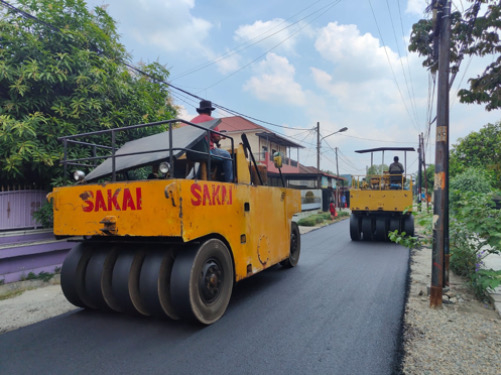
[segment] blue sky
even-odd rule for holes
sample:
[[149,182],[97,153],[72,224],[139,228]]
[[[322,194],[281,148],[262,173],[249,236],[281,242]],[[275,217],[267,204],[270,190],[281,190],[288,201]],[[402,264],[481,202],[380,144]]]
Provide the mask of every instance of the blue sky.
[[[117,22],[121,40],[131,54],[133,63],[158,61],[169,69],[171,84],[238,112],[279,126],[256,122],[304,146],[298,157],[302,164],[316,166],[316,133],[313,129],[319,121],[321,137],[348,126],[348,131],[323,139],[321,149],[320,169],[336,171],[335,146],[339,149],[339,174],[363,174],[371,159],[353,150],[387,146],[417,146],[419,133],[428,133],[428,120],[436,114],[436,101],[430,102],[431,78],[418,56],[407,51],[407,44],[412,24],[423,18],[427,1],[423,0],[272,0],[88,0],[89,7],[106,5],[108,12]],[[487,124],[500,121],[499,112],[486,112],[482,106],[459,104],[456,94],[459,88],[466,87],[467,78],[477,76],[492,59],[465,59],[451,91],[450,114],[450,144]],[[182,117],[189,119],[196,114],[197,100],[173,90],[174,103],[181,107]],[[426,163],[433,163],[435,151],[434,139],[435,127],[433,123],[428,139]],[[411,173],[417,171],[417,152],[407,157],[407,170]],[[214,117],[226,117],[232,114],[216,110]],[[454,7],[462,8],[468,2],[454,1]],[[391,156],[387,155],[384,160],[389,164]]]

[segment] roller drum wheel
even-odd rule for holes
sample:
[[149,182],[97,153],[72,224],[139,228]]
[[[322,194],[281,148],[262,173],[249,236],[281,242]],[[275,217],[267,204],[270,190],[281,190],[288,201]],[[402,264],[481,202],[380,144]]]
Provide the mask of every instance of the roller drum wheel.
[[[111,288],[112,272],[116,259],[116,252],[103,248],[99,248],[94,251],[88,263],[85,274],[85,293],[93,305],[102,310],[109,310],[110,307],[106,301],[107,298],[110,302]],[[112,298],[111,303],[113,307],[114,303]]]
[[171,278],[171,293],[173,305],[181,318],[196,319],[203,324],[209,325],[221,318],[227,309],[232,292],[234,277],[232,257],[226,245],[218,239],[209,239],[199,246],[183,249],[179,251],[174,262]]
[[119,253],[113,270],[112,281],[112,287],[113,295],[116,300],[121,311],[134,314],[137,313],[144,315],[149,315],[149,313],[144,306],[140,297],[139,286],[139,277],[142,264],[144,257],[144,252],[139,249],[127,249]]
[[288,268],[295,267],[298,263],[300,255],[301,245],[301,241],[299,229],[297,223],[293,222],[291,224],[290,247],[289,253],[289,257],[285,260],[280,263],[283,267]]
[[350,217],[350,236],[353,242],[354,241],[360,241],[361,237],[361,233],[360,220],[358,216],[352,213]]
[[362,218],[362,226],[363,240],[366,241],[372,241],[373,239],[373,232],[372,217],[368,216],[366,216]]
[[400,232],[400,218],[398,217],[391,217],[389,222],[389,226],[388,230],[389,232],[393,232],[396,230]]
[[375,220],[375,239],[378,241],[387,241],[388,237],[387,236],[388,231],[387,226],[387,221],[385,217],[377,217]]
[[412,214],[405,216],[403,222],[403,231],[409,236],[414,236],[414,218]]
[[167,252],[161,250],[147,254],[142,264],[140,278],[139,287],[140,295],[146,309],[153,315],[159,317],[168,317],[172,319],[179,319],[172,305],[170,291],[170,280],[174,258],[173,251],[169,249]]
[[85,276],[87,265],[92,255],[92,245],[88,244],[80,243],[73,247],[64,260],[61,271],[61,286],[63,293],[68,301],[73,304],[80,307],[97,308],[86,295],[85,290]]

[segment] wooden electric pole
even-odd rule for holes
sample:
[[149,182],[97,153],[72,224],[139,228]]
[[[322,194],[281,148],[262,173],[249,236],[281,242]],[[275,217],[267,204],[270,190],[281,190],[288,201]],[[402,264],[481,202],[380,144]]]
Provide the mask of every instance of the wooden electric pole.
[[317,122],[317,174],[318,172],[317,181],[317,188],[320,189],[321,187],[321,181],[320,162],[320,150],[321,146],[320,129],[320,124],[321,123]]
[[422,155],[423,151],[422,144],[422,132],[419,136],[418,158],[418,187],[417,191],[418,197],[418,210],[421,211],[422,209],[422,184],[423,186],[422,179]]
[[435,29],[439,47],[438,68],[437,118],[436,133],[435,166],[434,197],[433,230],[432,267],[430,298],[430,307],[442,307],[442,294],[444,283],[446,241],[448,228],[448,165],[449,123],[449,73],[450,39],[450,0],[436,0],[436,8]]

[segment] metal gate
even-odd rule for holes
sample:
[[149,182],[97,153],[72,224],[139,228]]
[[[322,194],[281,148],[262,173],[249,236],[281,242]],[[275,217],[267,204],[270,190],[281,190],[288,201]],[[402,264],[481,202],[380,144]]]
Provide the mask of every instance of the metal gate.
[[42,227],[39,222],[38,224],[33,217],[33,213],[40,208],[45,201],[47,192],[43,190],[14,190],[12,191],[0,191],[0,230],[7,230]]

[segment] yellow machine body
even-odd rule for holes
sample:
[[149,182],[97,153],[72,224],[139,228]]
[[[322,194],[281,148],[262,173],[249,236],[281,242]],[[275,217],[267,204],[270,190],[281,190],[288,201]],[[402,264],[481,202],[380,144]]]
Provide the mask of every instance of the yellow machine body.
[[[80,182],[72,186],[55,188],[47,197],[53,202],[54,234],[58,236],[75,236],[77,243],[66,256],[61,271],[61,287],[68,301],[79,307],[170,318],[194,320],[207,325],[212,324],[223,316],[230,301],[234,283],[279,263],[285,268],[296,267],[300,256],[300,235],[298,225],[292,220],[294,214],[301,211],[300,191],[281,187],[266,186],[266,170],[255,162],[246,135],[241,137],[242,143],[235,145],[233,138],[229,137],[232,146],[227,155],[214,156],[207,141],[212,134],[225,135],[216,129],[220,120],[214,119],[198,125],[174,118],[160,122],[62,137],[65,147],[64,169],[85,166],[90,172],[75,171],[74,178]],[[94,147],[92,154],[97,156],[68,159],[67,146]],[[136,138],[127,132],[161,125],[169,130]],[[133,138],[118,146],[116,133]],[[95,136],[99,137],[100,144],[88,142]],[[225,163],[230,163],[233,172],[228,176],[229,171]],[[97,166],[96,159],[105,159]]]
[[173,238],[187,242],[211,236],[222,239],[230,249],[234,262],[235,280],[238,281],[278,263],[289,256],[290,230],[293,215],[301,210],[300,191],[286,188],[250,185],[249,164],[240,145],[236,153],[238,183],[227,183],[216,181],[177,179],[161,179],[79,185],[55,188],[50,195],[54,209],[54,234],[61,236],[92,236],[112,237],[119,241],[140,237]]
[[409,181],[409,185],[393,189],[390,184],[385,182],[389,180],[389,175],[373,176],[368,184],[365,180],[365,176],[355,176],[352,181],[352,186],[350,190],[350,206],[352,211],[385,212],[395,212],[412,211],[413,196],[412,191],[412,179],[404,176],[401,179]]
[[[395,155],[394,162],[399,164],[392,164],[388,170],[382,170],[382,173],[369,173],[364,176],[352,176],[352,185],[350,189],[350,207],[351,211],[350,222],[350,236],[353,241],[388,241],[390,232],[399,232],[414,236],[414,222],[412,214],[413,198],[413,185],[411,176],[403,174],[405,168],[399,163],[399,159]],[[374,153],[382,153],[382,162],[380,166],[384,166],[384,152],[404,152],[404,159],[407,160],[406,153],[415,150],[411,147],[381,147],[372,149],[356,150],[357,154],[371,153],[371,170],[373,166]]]

